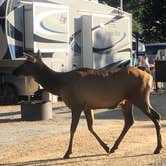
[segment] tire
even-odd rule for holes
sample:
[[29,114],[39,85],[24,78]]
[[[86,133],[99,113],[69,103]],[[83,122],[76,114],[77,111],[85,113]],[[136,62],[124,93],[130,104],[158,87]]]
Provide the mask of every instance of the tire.
[[18,99],[18,93],[16,88],[13,84],[9,83],[5,82],[7,83],[1,83],[0,86],[0,105],[12,105],[17,103]]

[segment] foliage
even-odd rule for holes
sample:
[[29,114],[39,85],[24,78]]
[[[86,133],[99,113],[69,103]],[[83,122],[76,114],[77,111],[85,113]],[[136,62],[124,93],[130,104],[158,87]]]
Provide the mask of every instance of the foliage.
[[143,14],[140,20],[141,20],[143,28],[143,34],[145,41],[150,42],[162,42],[166,41],[166,5],[166,1],[164,0],[145,0]]

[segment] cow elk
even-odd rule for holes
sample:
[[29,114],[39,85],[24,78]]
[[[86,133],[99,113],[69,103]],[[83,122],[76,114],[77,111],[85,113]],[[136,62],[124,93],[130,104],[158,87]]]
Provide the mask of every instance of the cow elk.
[[[132,108],[133,105],[137,106],[138,108],[152,120],[155,126],[157,135],[157,146],[154,152],[156,154],[160,153],[162,147],[162,143],[160,131],[160,116],[152,107],[150,103],[150,92],[153,82],[152,76],[146,72],[141,70],[134,67],[125,67],[113,69],[105,70],[94,69],[88,68],[82,68],[67,72],[56,72],[52,70],[43,63],[39,52],[28,55],[27,60],[20,66],[14,70],[13,74],[18,75],[31,76],[46,90],[51,93],[56,95],[61,96],[66,105],[71,109],[72,116],[70,134],[70,139],[68,148],[63,158],[68,158],[72,152],[73,139],[80,117],[82,111],[84,111],[85,116],[87,120],[88,129],[94,136],[107,153],[113,153],[117,148],[129,129],[134,123]],[[111,150],[106,143],[105,144],[95,131],[93,127],[94,118],[93,114],[93,110],[97,109],[108,108],[114,108],[120,105],[122,109],[121,109],[124,116],[124,127],[120,135],[115,142]]]

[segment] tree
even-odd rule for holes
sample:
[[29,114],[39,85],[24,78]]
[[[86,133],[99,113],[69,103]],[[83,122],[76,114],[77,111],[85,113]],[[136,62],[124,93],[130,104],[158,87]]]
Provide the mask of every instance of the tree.
[[161,1],[155,0],[145,0],[144,8],[142,18],[141,16],[141,20],[144,32],[143,30],[143,32],[144,40],[148,42],[162,42],[166,41],[166,31],[165,33],[166,25],[166,1],[164,0],[159,0]]
[[133,33],[139,32],[140,33],[142,33],[143,30],[142,27],[140,20],[140,16],[141,16],[143,10],[144,0],[124,0],[125,4],[124,2],[124,10],[127,12],[132,13],[133,18],[132,23],[133,27],[132,25]]

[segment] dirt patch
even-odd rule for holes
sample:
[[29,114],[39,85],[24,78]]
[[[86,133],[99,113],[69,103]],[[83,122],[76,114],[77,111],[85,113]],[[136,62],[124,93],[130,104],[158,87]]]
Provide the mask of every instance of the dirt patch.
[[[0,107],[0,160],[0,165],[7,165],[11,166],[22,165],[75,165],[111,165],[115,166],[124,165],[130,166],[155,165],[166,166],[166,149],[162,148],[161,154],[153,155],[153,152],[156,146],[156,132],[153,123],[146,118],[137,108],[134,109],[135,119],[135,123],[126,136],[120,145],[118,150],[113,154],[107,155],[95,139],[89,132],[86,125],[86,122],[83,114],[81,119],[74,139],[73,152],[70,160],[63,160],[62,158],[68,146],[71,115],[70,111],[63,103],[55,104],[53,111],[53,119],[48,121],[26,122],[20,120],[20,107],[16,106],[5,109],[5,108]],[[123,127],[123,118],[121,112],[117,110],[99,110],[95,111],[95,130],[110,147],[111,147],[118,136]],[[163,139],[164,147],[166,146],[166,118],[165,103],[166,93],[156,94],[151,96],[152,104],[156,110],[161,113],[162,117],[162,130],[161,130]]]

